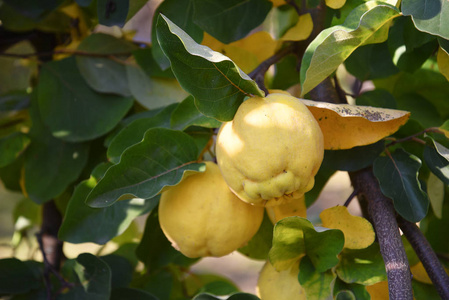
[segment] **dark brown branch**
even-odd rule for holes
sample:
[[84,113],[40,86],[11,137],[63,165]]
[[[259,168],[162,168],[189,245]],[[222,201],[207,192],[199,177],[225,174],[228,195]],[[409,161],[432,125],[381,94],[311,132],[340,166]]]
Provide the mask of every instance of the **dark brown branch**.
[[365,198],[368,204],[368,212],[373,223],[386,269],[387,273],[390,299],[395,300],[413,300],[413,295],[411,281],[411,275],[409,265],[399,231],[394,208],[391,200],[384,196],[381,191],[377,180],[372,172],[371,168],[349,173],[353,187],[359,191],[358,198]]
[[294,52],[295,48],[294,42],[281,49],[272,56],[267,59],[257,66],[252,72],[248,74],[250,78],[252,78],[265,93],[268,94],[266,87],[264,82],[265,74],[271,66],[279,61],[286,56]]
[[429,243],[420,230],[415,224],[408,221],[399,216],[398,216],[397,220],[401,229],[415,251],[418,257],[422,263],[428,275],[442,299],[449,299],[449,276],[445,271],[436,254],[431,247]]
[[57,235],[62,222],[62,217],[53,200],[43,204],[42,219],[41,231],[36,235],[43,258],[44,266],[44,278],[47,290],[47,299],[52,299],[52,285],[50,275],[52,274],[56,276],[63,287],[70,286],[59,273],[60,267],[64,256],[62,246],[63,248],[63,243],[58,239]]

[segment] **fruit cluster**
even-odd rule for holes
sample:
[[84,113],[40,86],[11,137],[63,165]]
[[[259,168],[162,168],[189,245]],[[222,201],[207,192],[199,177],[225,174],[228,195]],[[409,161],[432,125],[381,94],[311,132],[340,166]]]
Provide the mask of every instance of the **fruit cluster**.
[[[162,230],[175,247],[188,257],[221,256],[228,254],[243,246],[254,236],[261,224],[265,207],[273,223],[287,216],[298,215],[305,217],[304,193],[310,190],[314,184],[314,178],[322,162],[324,150],[322,133],[317,122],[306,106],[297,98],[281,93],[273,93],[264,98],[258,97],[249,98],[239,108],[233,120],[222,125],[216,138],[216,157],[218,165],[210,161],[206,161],[206,171],[186,177],[177,185],[162,193],[159,208],[159,218]],[[272,278],[271,271],[270,275],[260,277]],[[268,262],[264,270],[269,270]]]

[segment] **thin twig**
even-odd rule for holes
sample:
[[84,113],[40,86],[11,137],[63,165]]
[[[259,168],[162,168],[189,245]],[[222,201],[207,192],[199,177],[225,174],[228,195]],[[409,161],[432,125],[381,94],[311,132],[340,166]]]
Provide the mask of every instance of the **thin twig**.
[[271,66],[279,61],[286,56],[294,52],[295,48],[294,42],[281,49],[280,50],[257,66],[252,72],[248,74],[250,78],[252,78],[264,92],[268,94],[267,90],[264,83],[265,74]]
[[296,11],[298,15],[302,15],[303,13],[304,8],[302,7],[300,8],[295,1],[296,0],[285,0],[286,3],[293,7]]
[[433,127],[422,130],[422,131],[417,133],[410,136],[405,137],[391,142],[386,145],[387,148],[396,144],[413,140],[414,141],[425,144],[425,141],[421,140],[422,139],[417,139],[417,137],[429,132],[440,133],[442,133],[440,129],[437,127]]
[[384,196],[381,191],[379,184],[373,173],[371,168],[349,173],[353,187],[359,191],[358,197],[366,199],[368,206],[368,212],[374,226],[387,273],[389,293],[390,299],[395,300],[413,300],[413,295],[411,281],[411,275],[409,265],[403,244],[401,238],[392,201]]
[[39,245],[39,248],[42,254],[44,265],[44,279],[46,287],[47,297],[47,299],[53,299],[52,294],[52,285],[50,277],[50,273],[51,273],[58,279],[60,283],[62,288],[73,287],[73,284],[66,281],[59,273],[49,261],[47,257],[46,251],[45,251],[42,239],[42,233],[40,232],[35,234]]
[[348,207],[351,202],[358,193],[359,192],[355,189],[354,189],[350,196],[348,198],[343,205],[346,207]]
[[421,231],[415,224],[408,221],[399,216],[398,215],[397,220],[399,225],[405,236],[415,251],[418,257],[422,263],[428,275],[442,299],[449,299],[449,277],[429,243]]

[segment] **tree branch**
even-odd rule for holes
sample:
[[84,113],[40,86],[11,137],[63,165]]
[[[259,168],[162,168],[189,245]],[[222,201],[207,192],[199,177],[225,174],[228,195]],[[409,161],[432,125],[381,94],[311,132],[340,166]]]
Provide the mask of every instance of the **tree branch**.
[[409,300],[413,299],[413,295],[411,283],[411,275],[408,262],[399,231],[394,208],[392,202],[382,194],[377,179],[375,178],[371,168],[349,173],[354,188],[359,191],[358,197],[365,198],[368,204],[368,211],[374,226],[387,273],[390,299],[395,300]]
[[272,56],[267,59],[257,66],[252,72],[248,74],[250,78],[252,78],[265,93],[268,94],[266,87],[264,82],[265,74],[271,66],[279,61],[286,56],[294,52],[296,44],[292,43],[287,46],[281,49]]
[[43,204],[42,219],[41,231],[36,235],[43,258],[44,266],[44,279],[46,284],[47,294],[47,299],[52,299],[52,286],[50,274],[54,274],[58,279],[62,287],[66,287],[70,286],[59,273],[61,263],[64,258],[63,249],[63,243],[58,239],[57,235],[62,222],[62,217],[53,200]]
[[401,229],[415,251],[418,257],[422,263],[426,271],[442,299],[449,299],[449,277],[438,259],[437,255],[433,250],[421,231],[415,224],[408,221],[399,216],[398,216],[397,220]]

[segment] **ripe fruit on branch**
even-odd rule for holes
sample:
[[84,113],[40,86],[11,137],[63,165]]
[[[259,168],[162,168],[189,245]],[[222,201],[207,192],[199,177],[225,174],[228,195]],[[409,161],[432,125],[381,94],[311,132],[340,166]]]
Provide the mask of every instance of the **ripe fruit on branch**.
[[231,192],[223,178],[217,165],[212,162],[206,162],[206,172],[195,174],[183,179],[179,184],[162,193],[159,206],[159,219],[162,230],[175,247],[185,255],[192,258],[207,256],[224,256],[245,245],[255,234],[261,225],[264,211],[262,207],[255,207],[241,201]]
[[259,277],[257,287],[257,295],[263,300],[277,300],[281,299],[290,300],[305,300],[306,298],[305,292],[303,288],[299,283],[298,279],[299,267],[299,261],[289,269],[280,272],[276,271],[269,261],[267,261],[261,271]]
[[287,94],[273,93],[264,98],[258,97],[251,98],[242,103],[233,120],[222,125],[217,137],[216,153],[219,167],[226,181],[233,192],[242,200],[252,204],[269,206],[276,205],[300,198],[314,186],[314,178],[321,164],[324,152],[322,132],[317,122],[306,106],[298,99]]

